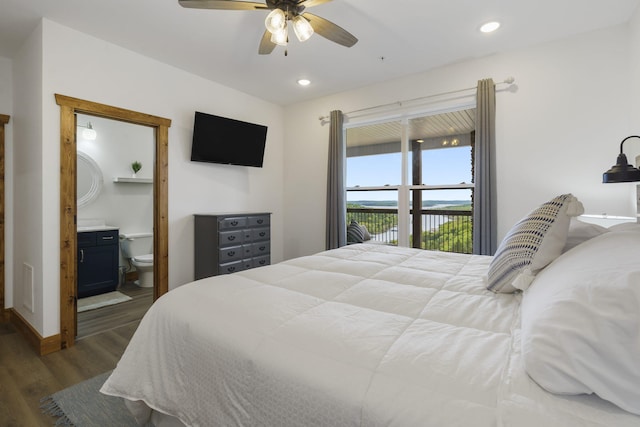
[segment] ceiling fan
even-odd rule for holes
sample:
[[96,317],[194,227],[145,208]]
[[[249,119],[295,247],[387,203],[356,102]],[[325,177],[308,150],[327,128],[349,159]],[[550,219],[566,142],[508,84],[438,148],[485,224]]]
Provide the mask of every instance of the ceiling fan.
[[267,0],[263,3],[239,0],[179,0],[179,4],[185,8],[231,10],[271,10],[265,20],[266,29],[261,40],[258,52],[262,55],[271,53],[277,45],[287,46],[288,42],[288,27],[290,22],[298,39],[302,42],[307,40],[315,32],[331,41],[344,46],[350,47],[357,43],[358,39],[339,26],[325,19],[303,11],[308,8],[332,1],[330,0]]

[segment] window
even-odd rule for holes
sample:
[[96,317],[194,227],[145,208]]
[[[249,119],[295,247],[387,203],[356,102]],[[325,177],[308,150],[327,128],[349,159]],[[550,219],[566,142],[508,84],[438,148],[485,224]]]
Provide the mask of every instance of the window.
[[434,115],[350,127],[346,129],[346,154],[347,224],[353,219],[366,226],[370,232],[373,240],[387,244],[465,253],[472,253],[472,242],[473,150],[475,109],[468,109]]

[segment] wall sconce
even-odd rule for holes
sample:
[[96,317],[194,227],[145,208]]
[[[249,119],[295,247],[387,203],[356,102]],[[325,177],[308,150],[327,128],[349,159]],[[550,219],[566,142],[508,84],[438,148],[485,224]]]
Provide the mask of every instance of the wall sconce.
[[97,132],[93,129],[91,124],[89,121],[86,126],[78,125],[78,127],[83,127],[82,135],[84,139],[89,140],[95,140],[97,136]]
[[623,152],[623,146],[624,142],[631,138],[640,138],[638,135],[632,135],[623,139],[620,144],[620,153],[617,158],[617,163],[603,174],[603,183],[635,182],[640,180],[640,170],[634,167],[629,164],[626,156]]

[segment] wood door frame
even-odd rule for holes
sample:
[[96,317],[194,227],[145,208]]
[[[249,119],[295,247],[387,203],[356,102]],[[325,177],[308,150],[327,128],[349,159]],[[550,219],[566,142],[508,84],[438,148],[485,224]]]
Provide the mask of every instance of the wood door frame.
[[6,115],[0,114],[0,320],[4,321],[8,320],[8,312],[5,308],[5,223],[5,187],[4,183],[5,179],[5,159],[4,155],[5,151],[5,125],[10,121],[10,116]]
[[153,186],[154,204],[153,221],[154,241],[153,245],[154,257],[154,300],[168,291],[168,130],[172,120],[107,105],[61,95],[55,94],[56,103],[60,106],[60,328],[61,348],[66,348],[74,345],[76,333],[77,305],[77,225],[77,207],[76,118],[77,113],[96,116],[155,128],[155,162],[153,176]]

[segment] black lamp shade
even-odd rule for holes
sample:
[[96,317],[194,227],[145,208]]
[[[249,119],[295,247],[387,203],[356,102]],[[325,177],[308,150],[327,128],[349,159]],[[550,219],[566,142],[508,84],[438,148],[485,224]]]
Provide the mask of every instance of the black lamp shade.
[[635,182],[640,181],[640,170],[628,164],[626,155],[623,152],[623,146],[625,141],[632,138],[640,138],[638,135],[632,135],[623,139],[620,145],[620,153],[617,158],[617,163],[603,174],[603,183]]

